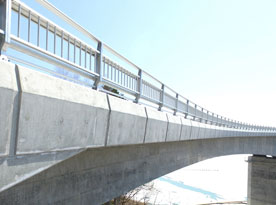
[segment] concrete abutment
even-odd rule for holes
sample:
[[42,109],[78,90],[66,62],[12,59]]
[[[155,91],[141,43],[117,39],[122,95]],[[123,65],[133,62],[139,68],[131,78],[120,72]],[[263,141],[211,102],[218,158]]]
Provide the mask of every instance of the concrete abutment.
[[248,158],[248,204],[251,205],[275,205],[276,203],[276,158],[274,157],[269,157],[258,155],[254,155]]

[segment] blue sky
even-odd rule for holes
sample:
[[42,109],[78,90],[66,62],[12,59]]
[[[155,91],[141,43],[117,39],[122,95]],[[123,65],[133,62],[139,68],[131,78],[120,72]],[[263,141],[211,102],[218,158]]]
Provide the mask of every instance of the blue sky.
[[[181,0],[166,1],[162,0],[107,0],[95,1],[79,0],[51,1],[54,5],[107,44],[145,70],[152,74],[183,95],[212,111],[230,118],[259,124],[276,125],[275,93],[276,87],[275,79],[276,73],[276,28],[275,24],[276,16],[276,1],[272,0],[259,1],[249,0],[233,0],[229,1],[215,0],[195,0],[191,1]],[[47,15],[56,22],[61,23],[56,17]],[[36,4],[32,3],[33,7],[37,8]]]

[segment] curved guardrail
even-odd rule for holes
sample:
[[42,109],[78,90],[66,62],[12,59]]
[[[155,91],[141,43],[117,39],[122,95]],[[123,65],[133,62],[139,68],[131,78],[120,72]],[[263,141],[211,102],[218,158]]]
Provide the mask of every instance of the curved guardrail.
[[[0,0],[0,46],[1,50],[13,49],[59,67],[93,81],[93,88],[99,89],[103,84],[119,90],[135,102],[148,104],[162,110],[183,115],[187,118],[204,123],[231,128],[258,131],[276,131],[275,127],[252,125],[230,119],[214,113],[200,106],[181,95],[136,65],[104,43],[47,1],[45,0],[35,0],[71,26],[94,42],[96,48],[79,38],[42,15],[19,0]],[[114,60],[117,59],[124,63],[118,63]],[[21,62],[25,59],[16,59]]]

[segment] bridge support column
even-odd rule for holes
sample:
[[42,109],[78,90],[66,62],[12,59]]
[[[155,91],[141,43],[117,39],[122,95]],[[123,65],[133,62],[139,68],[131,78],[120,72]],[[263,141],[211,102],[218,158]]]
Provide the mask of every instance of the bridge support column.
[[265,156],[253,156],[248,158],[248,204],[251,205],[275,205],[276,203],[276,158],[269,158]]

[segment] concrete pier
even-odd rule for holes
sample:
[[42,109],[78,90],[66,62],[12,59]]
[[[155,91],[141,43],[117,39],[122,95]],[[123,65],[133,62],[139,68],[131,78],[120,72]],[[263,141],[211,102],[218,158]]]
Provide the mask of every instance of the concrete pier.
[[276,158],[269,158],[265,156],[256,155],[256,156],[249,157],[248,162],[248,204],[251,205],[275,205],[276,203]]

